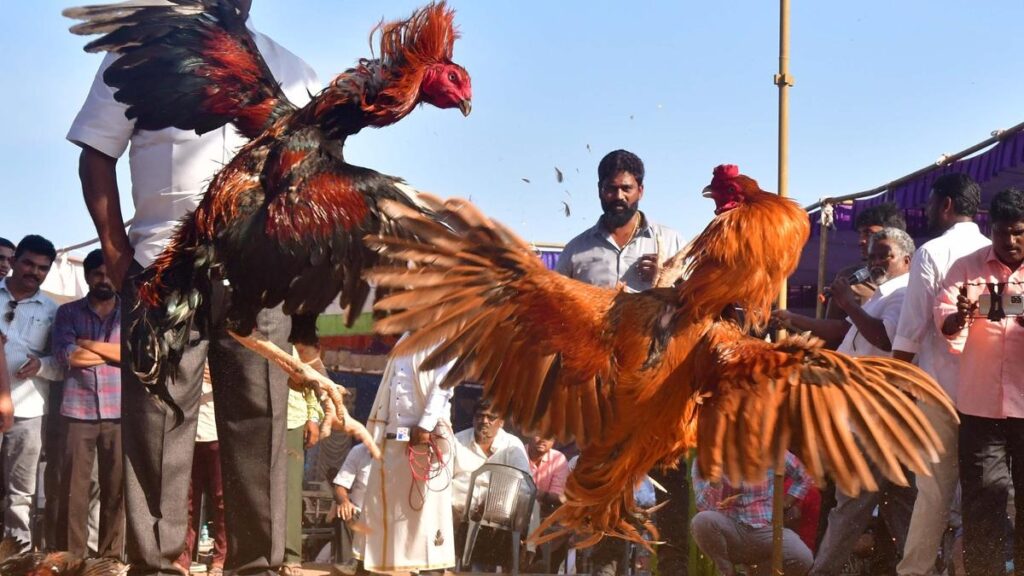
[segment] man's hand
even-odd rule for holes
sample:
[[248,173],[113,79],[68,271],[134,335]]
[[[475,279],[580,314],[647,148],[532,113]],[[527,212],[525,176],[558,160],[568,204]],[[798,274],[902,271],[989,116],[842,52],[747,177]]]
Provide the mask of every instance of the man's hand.
[[771,320],[775,322],[779,327],[788,331],[792,332],[796,331],[791,322],[792,318],[792,313],[787,309],[776,309],[771,312]]
[[417,446],[427,444],[431,441],[431,432],[417,426],[411,430],[409,442],[410,446]]
[[978,311],[979,307],[979,303],[968,298],[966,294],[962,293],[957,296],[957,311],[947,316],[942,325],[942,333],[948,336],[953,336],[962,330],[967,324],[970,317]]
[[859,300],[856,294],[851,287],[847,278],[840,276],[835,279],[831,286],[832,299],[838,306],[848,313],[855,307],[859,305]]
[[319,429],[319,424],[312,420],[308,420],[304,427],[303,435],[304,449],[308,450],[318,443],[320,434]]
[[7,431],[12,427],[14,420],[14,412],[12,400],[9,391],[5,391],[0,393],[0,434],[1,434]]
[[33,377],[37,375],[41,367],[41,362],[38,357],[29,354],[28,359],[18,370],[14,376],[19,380]]
[[358,510],[352,502],[346,498],[344,501],[336,504],[336,517],[346,522],[353,520],[358,515]]
[[643,254],[637,262],[638,273],[641,280],[645,282],[651,282],[656,278],[659,266],[657,254]]

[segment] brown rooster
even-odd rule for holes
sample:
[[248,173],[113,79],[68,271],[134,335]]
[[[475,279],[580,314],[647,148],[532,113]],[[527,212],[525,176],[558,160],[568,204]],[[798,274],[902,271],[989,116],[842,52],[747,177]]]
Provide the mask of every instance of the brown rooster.
[[90,559],[82,558],[68,552],[21,552],[25,545],[11,538],[7,538],[0,542],[0,576],[124,576],[128,571],[128,566],[112,558]]
[[[405,20],[379,24],[370,35],[377,40],[378,58],[361,60],[300,109],[290,103],[270,73],[232,0],[173,0],[168,2],[135,1],[65,10],[64,15],[86,21],[71,28],[76,34],[105,34],[85,47],[87,51],[112,51],[122,54],[103,75],[139,129],[154,130],[172,126],[202,133],[230,123],[251,140],[213,179],[197,209],[182,221],[169,247],[145,273],[140,292],[141,311],[131,330],[133,367],[146,384],[163,384],[187,343],[190,328],[197,327],[213,281],[232,286],[226,325],[241,342],[282,365],[294,378],[317,386],[330,416],[324,421],[326,435],[331,421],[345,420],[338,388],[308,364],[323,371],[315,325],[317,315],[337,298],[353,320],[361,312],[369,291],[361,271],[375,263],[378,255],[363,244],[363,236],[390,229],[388,218],[379,211],[378,202],[387,199],[408,207],[418,206],[414,191],[397,178],[347,163],[342,153],[346,138],[366,127],[384,127],[402,119],[421,103],[471,112],[471,80],[466,70],[451,61],[456,32],[452,11],[442,3],[428,5]],[[290,339],[304,362],[298,362],[253,332],[258,311],[281,304],[292,320]]]
[[[822,341],[802,335],[788,337],[775,344],[747,336],[747,328],[764,326],[782,280],[792,273],[809,232],[808,216],[795,202],[765,192],[733,166],[716,167],[709,190],[717,205],[715,220],[687,247],[683,280],[677,288],[659,288],[636,294],[594,287],[548,271],[525,242],[463,201],[435,202],[438,222],[396,203],[384,210],[421,239],[420,243],[391,236],[369,241],[385,254],[415,263],[415,267],[379,267],[368,277],[397,292],[377,303],[377,308],[395,313],[376,324],[382,333],[414,332],[398,345],[397,355],[438,345],[422,367],[432,368],[456,358],[445,385],[454,385],[466,380],[482,382],[496,409],[528,429],[576,439],[583,452],[567,486],[568,502],[545,523],[592,535],[587,545],[607,534],[638,539],[631,487],[652,467],[673,465],[687,450],[697,447],[703,477],[758,481],[792,449],[818,480],[830,473],[845,493],[877,489],[863,451],[895,482],[907,484],[900,464],[927,475],[927,461],[936,459],[943,447],[915,405],[916,398],[954,410],[937,384],[916,367],[888,358],[851,358],[822,348]],[[722,317],[722,310],[735,303],[745,310],[744,327]]]

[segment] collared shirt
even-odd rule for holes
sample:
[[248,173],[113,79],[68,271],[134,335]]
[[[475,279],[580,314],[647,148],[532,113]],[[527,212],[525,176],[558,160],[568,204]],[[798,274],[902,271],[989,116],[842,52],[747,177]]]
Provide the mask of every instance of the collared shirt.
[[[46,400],[49,390],[49,382],[62,379],[62,371],[50,352],[50,339],[52,326],[57,310],[57,303],[38,291],[33,295],[18,301],[12,321],[7,322],[7,312],[11,310],[10,303],[14,299],[7,287],[8,278],[0,281],[0,330],[7,338],[4,350],[6,358],[15,418],[29,418],[41,416],[46,413]],[[15,377],[16,372],[27,361],[30,354],[39,358],[41,366],[36,376],[20,380]]]
[[[752,484],[743,482],[738,485],[731,484],[728,479],[723,477],[720,483],[712,484],[702,478],[699,473],[696,460],[693,465],[693,477],[696,508],[701,511],[718,511],[737,522],[753,528],[771,526],[773,489],[773,471],[769,469],[766,482]],[[811,486],[811,479],[801,462],[792,453],[787,453],[785,463],[785,476],[793,481],[786,493],[801,501],[807,494]]]
[[[870,316],[882,320],[887,334],[891,342],[895,335],[909,278],[909,274],[902,274],[881,284],[871,298],[863,304],[862,309]],[[853,356],[879,356],[886,357],[891,356],[891,352],[883,350],[870,343],[860,332],[856,325],[852,325],[844,338],[837,351]]]
[[112,312],[102,319],[89,304],[87,297],[59,306],[53,326],[53,355],[66,373],[60,413],[64,416],[80,420],[120,419],[121,415],[121,377],[120,366],[105,363],[85,368],[75,368],[71,366],[70,357],[79,348],[75,341],[82,339],[100,342],[120,343],[120,302],[115,302]]
[[[193,131],[171,128],[155,131],[134,131],[134,121],[124,117],[127,106],[113,99],[113,90],[103,82],[102,74],[118,56],[109,53],[98,70],[86,101],[67,134],[67,139],[75,143],[89,146],[113,158],[119,158],[131,142],[130,157],[131,179],[135,213],[129,236],[137,262],[147,267],[168,243],[179,219],[194,209],[211,178],[234,156],[235,151],[247,141],[228,125],[200,136]],[[307,64],[266,36],[253,30],[250,21],[247,25],[263,58],[290,101],[300,107],[310,100],[308,95],[320,92],[320,85],[314,72]]]
[[530,472],[530,465],[525,446],[519,438],[501,429],[497,432],[491,446],[490,454],[486,453],[475,441],[474,430],[472,427],[461,431],[455,435],[454,470],[452,481],[452,505],[461,510],[464,506],[469,489],[471,474],[486,463],[504,464],[526,472]]
[[539,463],[529,460],[530,470],[537,488],[538,492],[546,492],[563,495],[569,472],[568,462],[563,453],[552,448],[541,459]]
[[[1024,328],[1015,316],[1008,316],[995,323],[982,316],[971,319],[962,331],[947,338],[951,351],[960,354],[960,375],[956,398],[957,410],[968,415],[987,418],[1024,418]],[[934,321],[939,330],[948,315],[956,313],[956,303],[959,289],[966,284],[968,298],[975,301],[988,290],[986,283],[1006,283],[1004,295],[1024,295],[1024,264],[1013,271],[998,259],[990,245],[955,261],[943,282],[934,311]]]
[[560,255],[556,267],[556,272],[592,285],[614,288],[622,281],[629,291],[638,292],[652,288],[651,282],[641,280],[637,265],[638,260],[645,254],[657,254],[662,261],[680,252],[684,244],[679,234],[671,229],[651,222],[640,212],[641,223],[634,237],[621,248],[617,245],[609,232],[599,222],[570,241]]
[[990,240],[984,236],[974,222],[960,222],[946,230],[944,234],[922,245],[915,253],[912,260],[908,284],[895,336],[892,342],[893,349],[917,354],[918,365],[937,380],[951,398],[956,398],[956,387],[959,376],[959,357],[950,352],[944,336],[934,327],[933,316],[934,306],[943,280],[956,260],[990,244]]
[[348,496],[353,505],[360,509],[362,508],[369,477],[372,460],[371,456],[365,445],[360,443],[353,445],[333,481],[333,484],[346,488],[348,492]]
[[417,371],[416,367],[426,358],[430,351],[392,358],[390,386],[392,387],[386,430],[391,433],[397,433],[398,428],[412,428],[416,426],[428,431],[433,431],[439,422],[449,422],[451,417],[451,399],[455,390],[444,388],[440,385],[447,373],[451,363],[437,370]]

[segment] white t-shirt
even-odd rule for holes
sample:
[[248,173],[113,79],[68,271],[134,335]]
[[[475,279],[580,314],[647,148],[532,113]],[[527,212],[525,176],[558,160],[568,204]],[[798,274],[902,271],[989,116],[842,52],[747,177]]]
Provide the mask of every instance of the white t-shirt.
[[[873,295],[862,306],[864,312],[873,317],[882,320],[890,342],[894,339],[909,278],[909,274],[902,274],[881,284]],[[853,356],[869,356],[890,357],[891,353],[873,345],[862,335],[856,326],[852,324],[837,351]],[[850,322],[849,317],[845,321]]]
[[[119,55],[108,54],[98,70],[88,96],[67,134],[67,139],[74,143],[91,147],[113,158],[119,158],[131,142],[129,156],[135,212],[129,235],[136,259],[143,266],[150,265],[167,244],[180,218],[195,209],[210,179],[227,163],[246,140],[229,125],[199,136],[194,131],[171,128],[155,131],[134,131],[134,121],[125,117],[126,105],[113,99],[113,90],[103,81],[102,74]],[[247,26],[268,66],[289,99],[300,107],[309,101],[309,93],[319,93],[320,84],[313,70],[304,62],[266,36],[253,30],[249,20]]]
[[353,446],[350,450],[333,481],[334,484],[348,489],[349,499],[356,508],[362,509],[372,462],[372,458],[366,446],[360,443]]
[[895,337],[892,342],[893,349],[916,353],[920,367],[935,378],[951,398],[956,398],[956,389],[960,371],[959,356],[950,352],[948,343],[933,321],[933,310],[947,273],[955,261],[992,243],[981,232],[974,222],[962,222],[954,225],[941,236],[923,244],[916,252],[912,259],[908,285]]

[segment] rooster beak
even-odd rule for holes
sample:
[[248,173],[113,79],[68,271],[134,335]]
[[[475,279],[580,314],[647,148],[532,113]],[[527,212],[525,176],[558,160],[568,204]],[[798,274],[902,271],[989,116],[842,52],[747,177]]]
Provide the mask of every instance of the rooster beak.
[[465,100],[460,101],[458,106],[461,111],[466,118],[470,115],[472,109],[472,105],[471,100],[467,99],[463,99]]
[[704,188],[702,192],[702,196],[706,198],[708,198],[712,197],[712,190],[710,185]]

